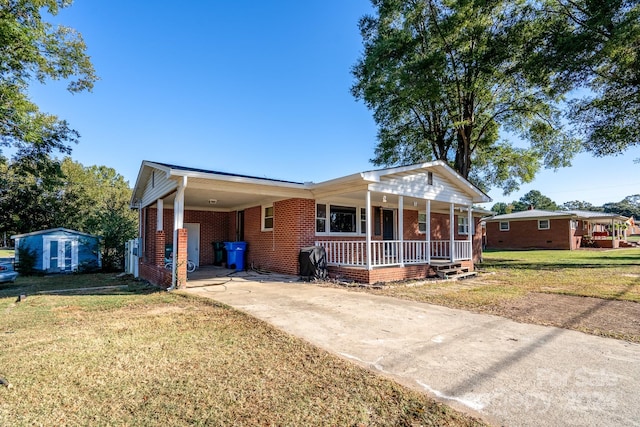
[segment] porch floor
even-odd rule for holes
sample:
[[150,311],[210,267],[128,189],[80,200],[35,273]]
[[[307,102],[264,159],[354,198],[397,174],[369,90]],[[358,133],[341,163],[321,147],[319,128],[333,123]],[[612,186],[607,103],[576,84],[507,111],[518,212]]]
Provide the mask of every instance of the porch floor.
[[186,287],[190,288],[217,285],[223,285],[232,280],[237,281],[266,282],[280,282],[291,283],[301,281],[301,279],[297,276],[268,272],[262,272],[253,270],[239,271],[218,266],[207,265],[200,267],[191,273],[188,273]]

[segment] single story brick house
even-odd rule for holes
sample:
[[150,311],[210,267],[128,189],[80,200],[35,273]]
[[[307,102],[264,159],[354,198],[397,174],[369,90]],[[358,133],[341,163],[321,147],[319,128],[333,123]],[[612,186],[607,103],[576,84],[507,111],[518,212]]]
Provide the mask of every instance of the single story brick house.
[[[202,266],[214,264],[215,242],[246,241],[246,267],[294,275],[299,273],[298,257],[302,248],[321,245],[326,251],[329,274],[365,283],[427,277],[435,263],[458,262],[470,267],[481,257],[481,228],[477,225],[487,211],[473,208],[473,204],[491,201],[489,197],[441,161],[362,172],[319,183],[284,181],[173,165],[159,162],[143,161],[132,193],[131,208],[139,210],[139,275],[153,283],[165,286],[184,286],[187,281],[185,261],[189,259]],[[165,269],[165,247],[170,245],[175,260],[176,274]]]
[[617,248],[625,238],[625,229],[623,225],[628,218],[612,213],[584,211],[579,210],[565,211],[552,211],[533,209],[508,214],[496,215],[485,219],[486,227],[486,248],[495,249],[559,249],[574,250],[584,246]]

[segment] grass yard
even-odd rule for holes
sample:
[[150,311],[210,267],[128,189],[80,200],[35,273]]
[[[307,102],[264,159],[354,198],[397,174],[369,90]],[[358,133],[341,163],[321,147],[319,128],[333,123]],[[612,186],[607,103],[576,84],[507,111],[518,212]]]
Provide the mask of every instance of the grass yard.
[[[0,387],[0,425],[312,425],[413,426],[432,425],[465,426],[482,424],[420,394],[358,367],[272,328],[265,323],[211,301],[157,290],[130,279],[103,274],[41,277],[19,277],[15,284],[0,286],[0,375],[11,383],[12,387]],[[21,303],[16,300],[21,293],[28,295]],[[52,292],[67,289],[76,291]]]
[[14,253],[15,254],[14,250],[2,249],[0,249],[0,258],[5,258],[14,257]]
[[558,326],[598,335],[640,342],[640,248],[612,250],[544,251],[489,251],[484,253],[484,262],[478,266],[480,274],[477,278],[460,281],[430,281],[390,286],[376,292],[392,296],[504,316],[523,322]]

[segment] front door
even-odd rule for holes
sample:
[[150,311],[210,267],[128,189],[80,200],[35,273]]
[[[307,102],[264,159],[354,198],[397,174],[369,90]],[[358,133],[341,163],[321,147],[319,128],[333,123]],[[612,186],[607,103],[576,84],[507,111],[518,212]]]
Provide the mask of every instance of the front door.
[[394,218],[394,210],[383,210],[383,240],[394,240],[395,235]]
[[199,267],[199,258],[200,236],[200,223],[184,223],[184,228],[187,229],[187,255],[188,259],[195,263],[196,267]]

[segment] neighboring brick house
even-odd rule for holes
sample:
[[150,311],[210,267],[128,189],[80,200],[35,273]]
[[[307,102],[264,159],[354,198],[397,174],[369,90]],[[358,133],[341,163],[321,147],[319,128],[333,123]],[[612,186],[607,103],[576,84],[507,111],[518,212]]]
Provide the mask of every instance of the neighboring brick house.
[[628,221],[626,217],[611,213],[583,211],[551,211],[535,209],[530,210],[494,216],[484,220],[486,224],[486,249],[559,249],[574,250],[584,246],[617,248],[625,237],[625,230],[621,225]]
[[[489,202],[490,198],[441,161],[363,172],[320,183],[300,183],[191,168],[156,162],[143,161],[132,195],[131,208],[140,210],[140,275],[154,283],[166,286],[183,284],[187,281],[184,261],[188,258],[200,266],[214,263],[214,243],[225,241],[247,241],[245,266],[294,275],[299,273],[298,257],[302,247],[321,246],[326,249],[330,274],[366,283],[424,277],[430,274],[432,265],[438,262],[459,262],[473,269],[473,263],[480,259],[482,251],[480,218],[488,212],[472,208],[474,203]],[[177,256],[178,271],[175,276],[163,268],[167,244]]]

